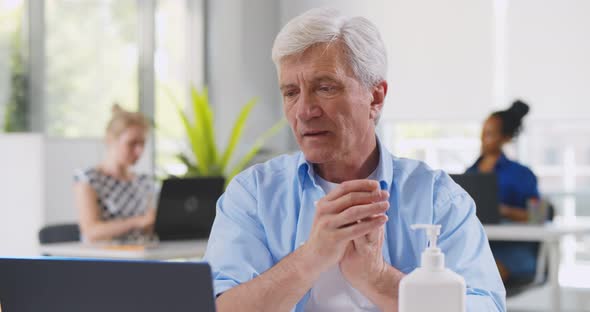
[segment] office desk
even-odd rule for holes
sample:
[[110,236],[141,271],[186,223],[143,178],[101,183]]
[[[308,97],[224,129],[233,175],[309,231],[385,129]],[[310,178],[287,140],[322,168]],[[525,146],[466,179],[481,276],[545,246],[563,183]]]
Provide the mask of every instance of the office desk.
[[103,244],[90,244],[79,242],[75,242],[44,244],[40,246],[40,253],[45,255],[62,257],[91,258],[119,259],[152,260],[166,260],[184,258],[200,258],[204,255],[207,244],[207,240],[185,240],[181,241],[169,241],[159,242],[157,245],[148,247],[137,245],[118,245],[102,243]]
[[[566,235],[573,235],[578,236],[586,234],[590,234],[590,224],[578,224],[564,225],[556,224],[538,225],[516,224],[502,224],[500,225],[485,225],[484,228],[489,240],[518,241],[525,241],[540,242],[545,244],[547,248],[549,256],[548,275],[548,281],[551,287],[552,295],[552,311],[561,311],[561,294],[558,277],[561,259],[560,252],[560,248],[561,238]],[[542,270],[544,266],[542,263],[537,263],[537,270]]]

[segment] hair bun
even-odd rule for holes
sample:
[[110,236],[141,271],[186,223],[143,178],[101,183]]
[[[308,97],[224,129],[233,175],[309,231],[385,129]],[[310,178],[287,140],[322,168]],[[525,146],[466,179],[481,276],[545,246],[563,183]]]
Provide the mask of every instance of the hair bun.
[[529,105],[528,105],[524,102],[520,100],[515,100],[512,104],[508,111],[515,119],[519,120],[523,118],[529,111]]

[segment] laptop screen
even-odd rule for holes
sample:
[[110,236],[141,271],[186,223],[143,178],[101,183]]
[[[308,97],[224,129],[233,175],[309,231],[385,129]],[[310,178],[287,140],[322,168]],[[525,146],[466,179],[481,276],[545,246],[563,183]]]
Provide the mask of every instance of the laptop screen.
[[168,179],[164,181],[159,199],[156,219],[155,230],[161,240],[196,239],[203,239],[208,238],[215,216],[216,202],[223,192],[224,184],[224,178],[201,177],[197,178]]
[[497,179],[494,173],[467,173],[465,174],[460,174],[450,175],[452,179],[470,195],[476,204],[476,213],[482,224],[497,224],[502,220],[499,211],[499,205]]
[[167,262],[55,259],[51,258],[29,259],[18,259],[0,258],[0,301],[4,312],[22,312],[45,311],[75,312],[134,311],[152,312],[171,311],[200,311],[211,312],[215,311],[211,272],[208,263],[182,262]]

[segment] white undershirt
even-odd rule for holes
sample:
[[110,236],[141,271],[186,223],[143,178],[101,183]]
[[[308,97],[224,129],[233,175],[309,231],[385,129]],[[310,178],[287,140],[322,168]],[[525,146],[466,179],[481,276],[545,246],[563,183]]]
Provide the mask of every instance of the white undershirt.
[[[377,307],[359,291],[351,286],[342,274],[338,265],[337,265],[322,273],[317,281],[313,284],[308,302],[306,303],[305,310],[307,312],[358,311],[379,311]],[[327,194],[339,185],[338,184],[327,181],[316,175],[316,181],[323,190]],[[367,179],[374,179],[377,169]]]

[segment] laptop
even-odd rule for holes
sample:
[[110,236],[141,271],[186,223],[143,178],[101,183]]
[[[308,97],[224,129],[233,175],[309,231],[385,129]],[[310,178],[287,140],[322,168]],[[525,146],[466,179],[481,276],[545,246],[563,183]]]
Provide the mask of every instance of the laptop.
[[196,239],[208,239],[215,217],[216,203],[218,198],[222,195],[224,188],[224,178],[200,178],[175,178],[164,180],[159,196],[156,215],[155,227],[155,231],[160,241],[173,240]]
[[55,312],[122,312],[135,311],[150,312],[173,311],[194,311],[215,312],[215,307],[211,272],[208,263],[184,262],[109,261],[95,260],[39,258],[30,259],[0,258],[0,312],[36,312],[40,311]]
[[473,199],[476,205],[476,214],[482,224],[498,224],[502,220],[499,210],[498,188],[496,176],[492,173],[468,173],[464,174],[450,174],[451,178],[467,192]]

